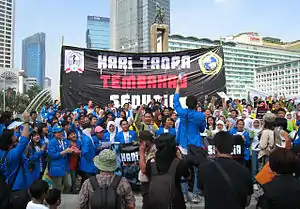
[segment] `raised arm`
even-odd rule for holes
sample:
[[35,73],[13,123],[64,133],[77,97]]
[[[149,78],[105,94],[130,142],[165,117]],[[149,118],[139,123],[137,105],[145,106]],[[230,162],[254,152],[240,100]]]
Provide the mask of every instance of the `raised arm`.
[[181,79],[178,79],[177,81],[177,85],[174,97],[174,108],[176,111],[178,115],[182,115],[184,112],[184,110],[181,105],[179,100],[180,96],[179,94],[180,92]]

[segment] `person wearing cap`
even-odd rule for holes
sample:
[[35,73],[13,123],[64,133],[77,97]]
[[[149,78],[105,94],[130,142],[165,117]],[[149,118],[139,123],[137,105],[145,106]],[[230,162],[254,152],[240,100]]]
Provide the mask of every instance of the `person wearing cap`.
[[92,136],[94,140],[95,144],[97,148],[97,153],[95,154],[99,154],[102,149],[103,151],[103,148],[106,148],[102,146],[102,143],[104,135],[104,130],[101,126],[97,126],[95,129],[95,132],[93,136]]
[[[104,149],[99,155],[94,158],[94,165],[100,170],[100,174],[95,175],[100,187],[106,185],[110,185],[117,176],[113,173],[117,168],[117,157],[115,153],[108,149]],[[135,199],[133,194],[132,189],[128,181],[125,177],[121,177],[121,179],[117,187],[116,191],[121,199],[122,208],[131,209],[135,209]],[[86,179],[83,184],[79,194],[78,199],[77,209],[85,208],[89,208],[90,198],[94,192],[91,184],[90,179]]]
[[275,125],[276,115],[270,112],[268,112],[264,115],[263,120],[263,129],[261,135],[259,147],[260,151],[259,152],[258,159],[262,159],[263,165],[265,165],[269,160],[269,156],[271,152],[275,149],[275,144],[274,131]]
[[72,153],[73,149],[69,147],[69,141],[63,138],[63,128],[59,125],[55,125],[52,130],[54,136],[52,140],[51,139],[48,146],[49,166],[49,175],[52,177],[53,181],[53,187],[65,192],[69,192],[69,191],[71,187],[71,179],[70,175],[68,155]]
[[8,130],[12,130],[14,131],[14,135],[18,138],[22,135],[21,134],[20,128],[23,123],[24,122],[22,122],[15,120],[7,127]]
[[83,132],[81,144],[82,152],[80,162],[80,170],[82,178],[81,183],[82,186],[83,182],[91,176],[96,175],[97,171],[97,169],[94,164],[93,160],[96,155],[98,146],[92,136],[94,133],[94,129],[91,124],[88,123],[83,126]]

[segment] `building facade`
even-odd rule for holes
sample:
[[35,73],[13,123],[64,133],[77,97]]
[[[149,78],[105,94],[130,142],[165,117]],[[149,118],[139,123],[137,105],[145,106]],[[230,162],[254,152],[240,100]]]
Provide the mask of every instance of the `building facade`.
[[111,0],[111,4],[110,6],[111,10],[110,14],[111,20],[111,48],[114,50],[132,52],[150,52],[150,29],[155,20],[156,14],[156,4],[158,3],[165,11],[165,18],[164,23],[169,27],[170,32],[170,0]]
[[24,78],[25,91],[26,91],[30,90],[33,86],[37,85],[37,78],[33,77],[26,77],[28,78]]
[[45,49],[46,35],[43,33],[38,33],[23,40],[22,45],[22,68],[27,76],[32,78],[36,78],[37,82],[38,85],[42,88],[44,88],[45,71],[46,59],[46,53]]
[[[224,38],[222,43],[224,54],[224,62],[226,78],[227,95],[234,98],[247,98],[247,89],[251,87],[253,88],[255,84],[255,68],[288,61],[298,59],[300,58],[300,53],[284,49],[285,48],[266,45],[260,36],[255,33],[245,33],[235,36]],[[194,37],[184,37],[180,35],[171,35],[169,38],[169,51],[176,51],[206,47],[217,46],[220,44],[220,40],[212,40],[205,38],[201,39]]]
[[13,68],[4,68],[0,67],[0,90],[6,90],[10,88],[11,88],[18,92],[23,93],[23,87],[22,89],[23,82],[22,77],[23,79],[23,71],[19,69]]
[[52,83],[52,79],[49,77],[45,77],[45,84],[44,88],[51,88]]
[[106,17],[88,16],[87,19],[86,43],[86,47],[90,49],[99,49],[106,50],[110,49],[110,19]]
[[299,90],[300,84],[300,59],[296,60],[260,67],[255,69],[255,88],[270,95],[276,94],[281,96],[298,97],[300,94]]
[[14,12],[15,0],[0,0],[0,67],[3,68],[13,68],[14,56],[13,58],[14,44]]

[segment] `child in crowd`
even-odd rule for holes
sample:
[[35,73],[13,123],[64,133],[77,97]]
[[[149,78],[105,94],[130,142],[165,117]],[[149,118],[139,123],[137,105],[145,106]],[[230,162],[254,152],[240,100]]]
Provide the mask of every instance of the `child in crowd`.
[[44,200],[49,189],[49,187],[48,183],[42,180],[35,180],[31,185],[29,191],[30,191],[31,199],[31,200],[27,205],[26,209],[48,209],[48,207],[44,205]]
[[56,209],[60,206],[61,202],[61,194],[60,190],[59,190],[55,188],[54,188],[50,190],[49,191],[46,197],[46,201],[49,207],[49,209]]

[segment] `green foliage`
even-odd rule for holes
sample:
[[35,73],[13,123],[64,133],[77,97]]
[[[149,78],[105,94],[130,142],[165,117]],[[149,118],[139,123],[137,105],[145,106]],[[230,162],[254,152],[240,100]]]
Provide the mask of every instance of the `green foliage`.
[[[30,102],[43,90],[37,85],[35,85],[23,94],[16,92],[16,90],[11,88],[6,89],[5,94],[5,106],[6,110],[11,111],[15,111],[18,113],[23,113],[25,109],[29,106]],[[42,102],[41,106],[35,105],[34,109],[35,108],[39,108],[34,110],[38,110],[37,111],[42,108],[40,107],[43,105],[49,100],[51,100],[50,95],[46,95],[47,98],[43,97],[42,100],[44,99],[44,102]],[[3,91],[0,91],[0,105],[2,111],[4,108],[4,98]]]

